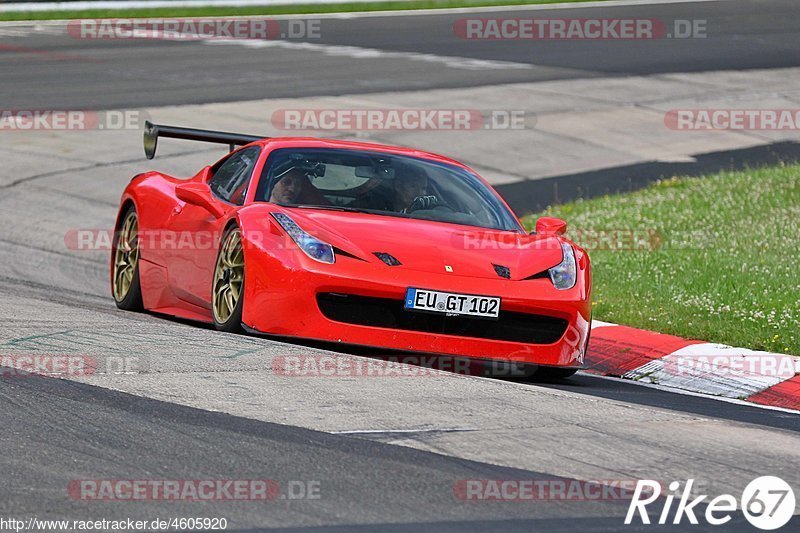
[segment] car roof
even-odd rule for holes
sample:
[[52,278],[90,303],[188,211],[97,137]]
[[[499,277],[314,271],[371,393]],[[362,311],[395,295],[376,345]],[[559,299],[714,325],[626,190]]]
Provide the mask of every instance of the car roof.
[[352,141],[312,137],[274,137],[261,140],[256,143],[271,149],[288,148],[333,148],[368,151],[398,155],[402,155],[446,163],[470,170],[468,166],[456,160],[435,153],[423,151],[411,148],[360,141]]

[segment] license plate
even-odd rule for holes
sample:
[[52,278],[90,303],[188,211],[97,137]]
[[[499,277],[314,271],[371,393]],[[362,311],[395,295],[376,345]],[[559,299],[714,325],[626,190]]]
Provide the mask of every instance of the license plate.
[[450,315],[463,315],[498,319],[500,307],[500,297],[469,295],[413,288],[409,288],[406,293],[405,304],[405,309],[411,310],[444,313]]

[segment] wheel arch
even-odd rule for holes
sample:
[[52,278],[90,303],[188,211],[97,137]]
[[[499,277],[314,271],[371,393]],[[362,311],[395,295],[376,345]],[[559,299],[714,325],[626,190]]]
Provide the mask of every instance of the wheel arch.
[[117,230],[120,228],[124,214],[133,206],[136,211],[138,215],[138,208],[135,201],[132,197],[127,197],[123,199],[123,200],[118,211],[114,228]]
[[114,261],[116,251],[118,232],[120,231],[123,218],[130,208],[133,207],[136,211],[138,216],[138,208],[133,198],[126,194],[123,198],[118,211],[110,240],[111,248],[110,247],[109,266],[109,280],[113,288],[114,278],[114,272],[115,268]]

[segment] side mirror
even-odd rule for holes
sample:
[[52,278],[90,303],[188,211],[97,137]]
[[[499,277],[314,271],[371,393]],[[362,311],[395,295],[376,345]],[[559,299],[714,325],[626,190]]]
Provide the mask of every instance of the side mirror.
[[564,235],[567,230],[567,223],[562,219],[551,217],[542,217],[537,220],[535,230],[537,234],[549,234]]
[[210,179],[212,175],[212,171],[211,166],[205,166],[190,180],[203,183],[207,183]]
[[187,182],[176,185],[176,195],[178,199],[189,204],[198,206],[205,209],[216,218],[221,218],[226,213],[214,201],[211,196],[211,192],[209,186],[205,183],[191,182]]

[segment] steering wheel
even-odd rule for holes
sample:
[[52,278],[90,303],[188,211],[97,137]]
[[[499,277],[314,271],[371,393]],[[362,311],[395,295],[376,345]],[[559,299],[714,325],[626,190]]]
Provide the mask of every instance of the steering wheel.
[[456,211],[447,204],[440,202],[437,196],[433,195],[417,196],[405,211],[407,213],[411,213],[420,210],[430,210],[436,208],[444,208],[452,212]]

